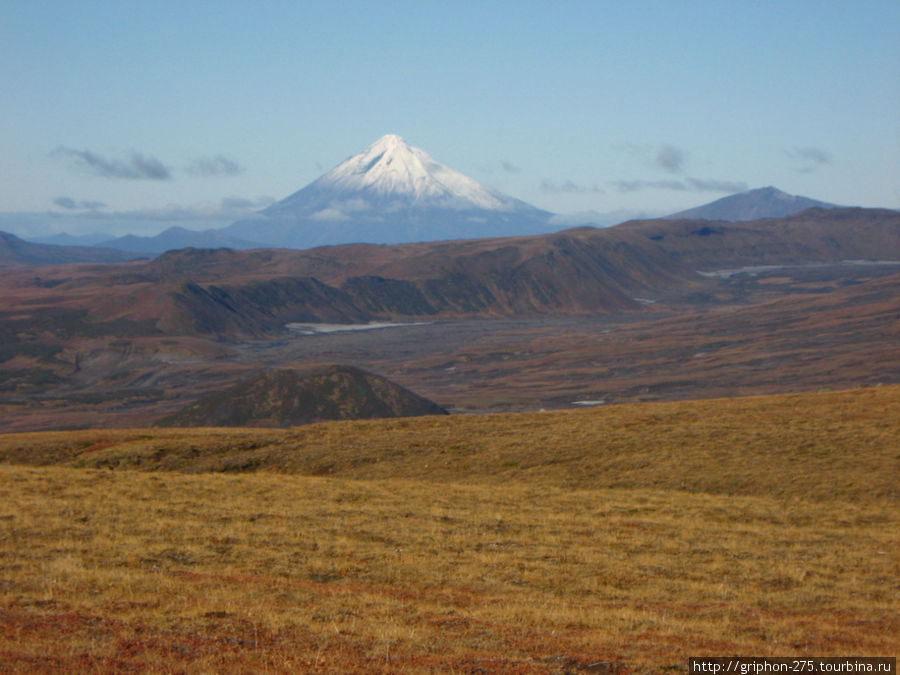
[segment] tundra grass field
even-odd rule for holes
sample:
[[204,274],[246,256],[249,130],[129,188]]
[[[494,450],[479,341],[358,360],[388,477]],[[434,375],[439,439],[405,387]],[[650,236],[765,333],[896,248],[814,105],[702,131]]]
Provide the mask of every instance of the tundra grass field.
[[838,392],[619,406],[577,411],[328,423],[293,429],[143,429],[0,435],[0,669],[35,672],[353,672],[686,672],[688,655],[893,656],[900,645],[900,520],[896,482],[900,467],[900,386]]

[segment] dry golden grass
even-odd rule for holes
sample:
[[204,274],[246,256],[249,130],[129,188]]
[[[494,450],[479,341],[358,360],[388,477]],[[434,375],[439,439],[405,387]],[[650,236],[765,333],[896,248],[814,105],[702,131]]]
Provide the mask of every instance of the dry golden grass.
[[196,472],[261,470],[358,479],[404,479],[491,484],[513,482],[581,489],[646,487],[730,495],[773,495],[787,498],[867,501],[896,500],[900,427],[900,385],[843,391],[683,402],[630,404],[590,409],[526,414],[467,415],[325,423],[289,429],[146,429],[19,433],[0,435],[0,462],[103,468]]
[[[593,671],[644,673],[686,669],[687,655],[893,655],[899,645],[900,522],[895,489],[900,450],[897,409],[900,387],[816,395],[633,406],[565,413],[322,425],[296,430],[105,431],[13,436],[0,438],[5,462],[60,463],[68,466],[0,465],[0,663],[15,671],[251,672],[575,672],[601,662]],[[202,469],[270,467],[272,471],[236,474],[74,469],[72,464],[188,470],[191,456]],[[329,476],[281,475],[273,471],[328,471]]]

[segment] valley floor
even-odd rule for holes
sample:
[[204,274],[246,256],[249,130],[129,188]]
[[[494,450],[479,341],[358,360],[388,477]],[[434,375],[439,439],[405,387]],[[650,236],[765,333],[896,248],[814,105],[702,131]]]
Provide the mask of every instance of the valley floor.
[[680,289],[639,311],[567,316],[554,315],[487,318],[419,317],[409,325],[308,335],[296,329],[256,340],[149,335],[70,337],[58,344],[35,328],[33,338],[0,351],[0,433],[44,429],[148,427],[203,397],[270,370],[328,364],[351,365],[385,377],[453,412],[474,413],[570,409],[582,400],[602,404],[743,396],[900,383],[899,275],[895,265],[836,265],[763,270],[710,280],[693,296]]
[[900,385],[828,393],[637,405],[521,415],[456,416],[323,424],[294,429],[94,430],[1,435],[0,456],[0,662],[13,671],[354,672],[635,673],[686,672],[688,656],[740,654],[798,656],[894,655],[899,645],[900,514],[896,483],[900,459]]

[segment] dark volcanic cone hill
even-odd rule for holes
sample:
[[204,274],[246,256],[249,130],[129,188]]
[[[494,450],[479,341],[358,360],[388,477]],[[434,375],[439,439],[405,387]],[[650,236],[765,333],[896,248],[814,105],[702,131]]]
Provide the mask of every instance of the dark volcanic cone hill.
[[667,219],[713,220],[731,222],[750,221],[768,218],[780,218],[792,215],[812,208],[827,209],[842,208],[837,205],[801,196],[787,194],[770,186],[727,196],[707,204],[666,216]]
[[352,367],[340,365],[326,365],[299,369],[287,369],[268,372],[201,399],[177,413],[159,421],[158,426],[181,427],[288,427],[329,420],[384,418],[447,414],[445,410],[434,403],[380,376]]

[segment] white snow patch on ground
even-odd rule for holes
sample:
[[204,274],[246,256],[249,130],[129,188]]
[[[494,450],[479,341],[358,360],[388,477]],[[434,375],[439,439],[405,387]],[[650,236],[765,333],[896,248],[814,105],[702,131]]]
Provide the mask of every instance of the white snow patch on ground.
[[802,269],[811,269],[837,266],[883,266],[900,265],[900,261],[880,260],[845,260],[836,262],[755,266],[708,271],[697,271],[702,276],[716,278],[728,278],[740,274],[757,275],[755,274]]
[[315,323],[289,323],[285,326],[293,332],[303,335],[313,335],[355,331],[372,330],[397,327],[429,325],[433,322],[398,323],[386,322],[371,322],[364,324],[337,324]]

